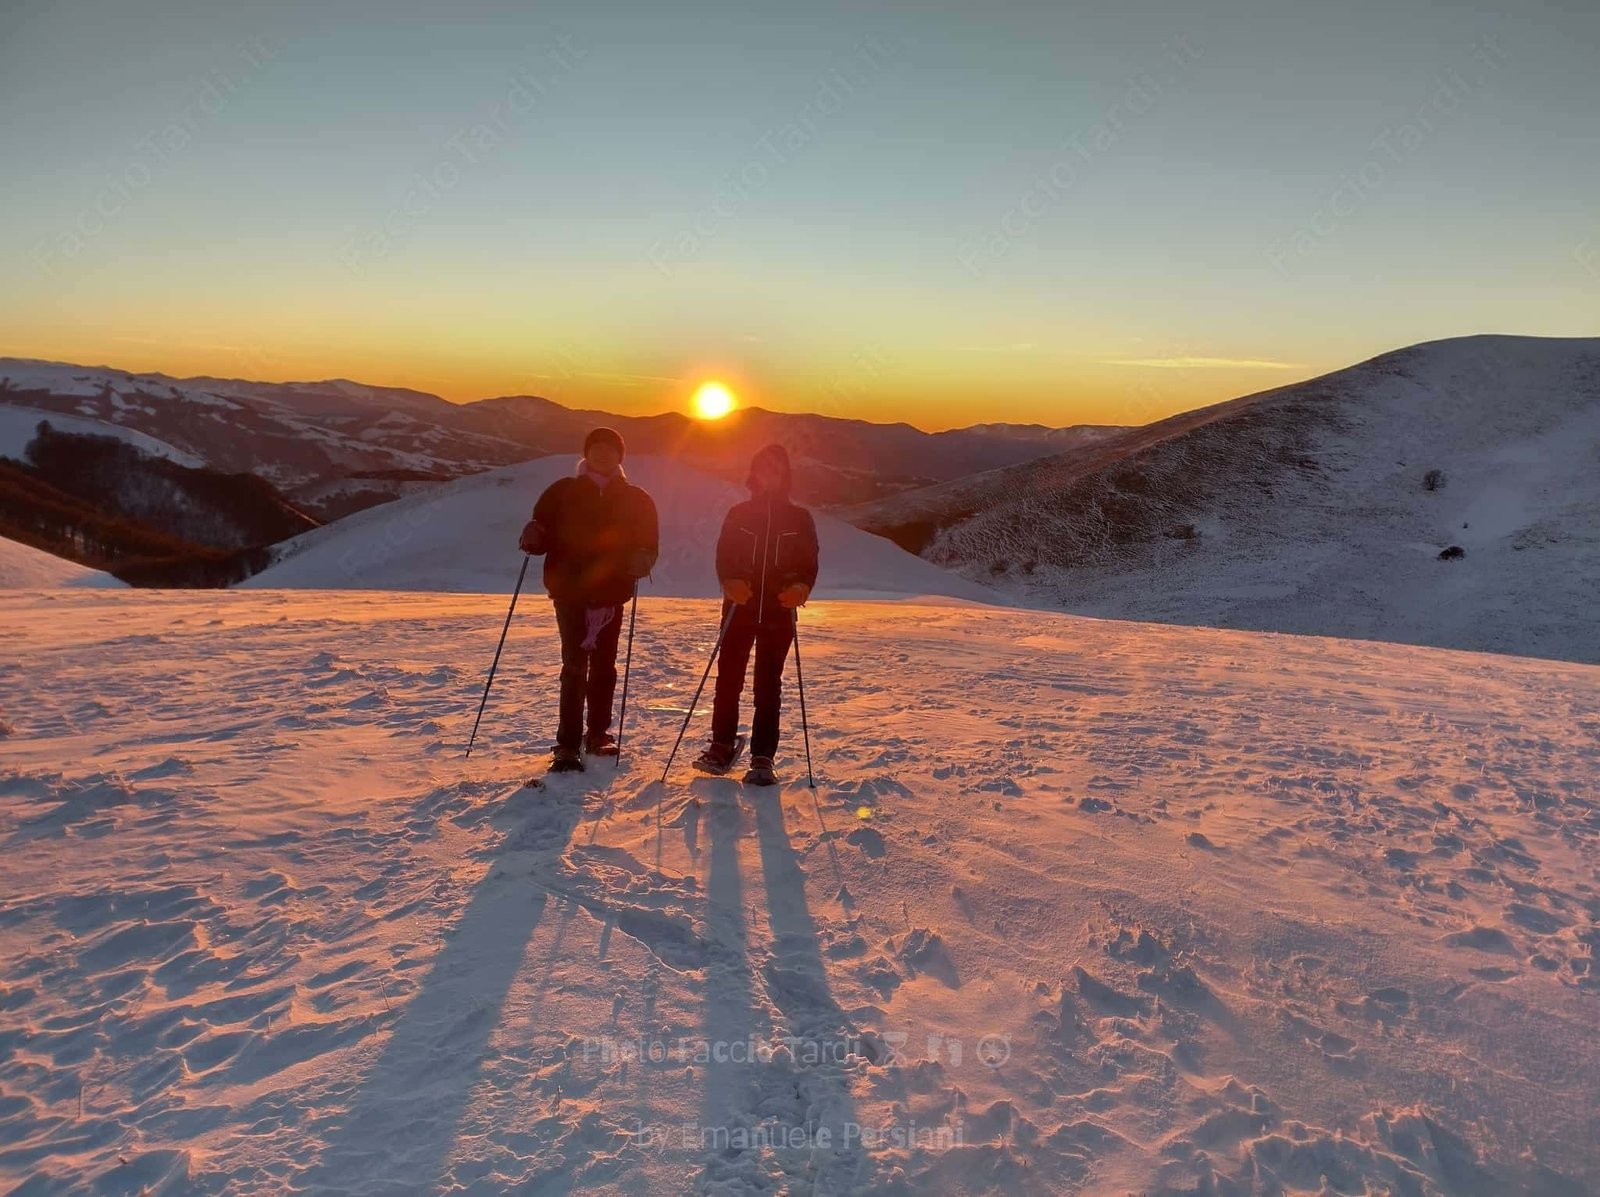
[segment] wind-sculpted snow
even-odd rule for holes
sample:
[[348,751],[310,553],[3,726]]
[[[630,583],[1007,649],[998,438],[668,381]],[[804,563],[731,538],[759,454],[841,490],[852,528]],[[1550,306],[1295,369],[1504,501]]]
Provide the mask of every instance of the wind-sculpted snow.
[[522,789],[548,748],[558,643],[542,607],[515,622],[471,765],[460,759],[505,605],[499,596],[359,592],[0,594],[0,1188],[25,1193],[223,1193],[1360,1194],[1479,1197],[1600,1191],[1600,1035],[1600,668],[1399,646],[1098,621],[972,605],[824,602],[808,606],[801,625],[817,790],[806,789],[798,726],[787,727],[775,791],[661,768],[716,630],[710,601],[642,601],[623,762]]

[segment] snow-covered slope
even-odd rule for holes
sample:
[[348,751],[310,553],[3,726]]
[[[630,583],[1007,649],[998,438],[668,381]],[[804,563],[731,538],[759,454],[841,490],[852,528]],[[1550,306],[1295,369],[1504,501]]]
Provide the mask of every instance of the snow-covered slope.
[[104,572],[90,569],[10,539],[0,537],[0,590],[35,589],[53,589],[63,587],[123,587],[124,583]]
[[807,791],[792,700],[776,792],[677,771],[655,784],[715,631],[706,601],[641,602],[625,759],[538,792],[517,788],[548,744],[558,654],[548,619],[517,620],[471,764],[460,759],[504,610],[501,596],[135,591],[0,597],[0,1189],[30,1194],[480,1193],[916,1195],[1404,1194],[1419,1197],[1600,1193],[1600,668],[1411,647],[1111,622],[976,606],[825,602],[808,607],[801,631],[818,792]]
[[[1418,345],[1333,374],[1133,430],[1080,450],[844,512],[859,525],[896,536],[932,560],[1030,597],[1094,615],[1361,637],[1600,662],[1600,626],[1594,615],[1600,584],[1600,339],[1473,337]],[[1430,471],[1442,471],[1442,483],[1428,487]]]
[[200,459],[155,438],[123,425],[50,411],[0,403],[0,456],[22,461],[26,460],[26,447],[35,438],[39,423],[47,422],[58,432],[88,436],[109,436],[121,440],[150,455],[167,459],[181,465],[196,467],[203,464]]
[[[462,479],[338,521],[283,544],[279,562],[245,583],[261,587],[510,592],[521,560],[516,539],[543,489],[575,466],[575,457],[545,458]],[[651,492],[661,519],[661,556],[652,578],[640,587],[643,594],[683,597],[715,595],[714,546],[726,510],[745,495],[737,488],[668,459],[629,456],[628,477]],[[818,596],[942,596],[995,602],[996,593],[924,561],[875,536],[821,513],[815,515],[823,554]],[[528,576],[531,589],[540,587],[537,561]]]

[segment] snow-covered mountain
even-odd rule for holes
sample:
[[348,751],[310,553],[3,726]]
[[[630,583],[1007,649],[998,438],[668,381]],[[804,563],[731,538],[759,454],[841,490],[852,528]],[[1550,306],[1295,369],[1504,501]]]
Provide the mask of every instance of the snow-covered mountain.
[[1600,340],[1483,336],[1421,344],[1331,374],[1130,430],[1059,455],[845,510],[840,514],[937,562],[1025,597],[1093,615],[1345,636],[1600,661],[1595,595],[1600,592]]
[[[715,634],[707,602],[651,598],[641,605],[622,765],[520,789],[549,743],[559,654],[549,619],[518,615],[472,761],[460,760],[504,614],[504,596],[254,591],[0,593],[0,1190],[25,1194],[808,1194],[814,1197],[1403,1194],[1412,1197],[1573,1197],[1600,1192],[1600,891],[1600,668],[1412,647],[1132,623],[953,604],[816,602],[801,627],[817,791],[808,791],[792,687],[775,791],[695,775],[681,759],[664,786],[657,781]],[[707,734],[704,700],[688,743]]]
[[1126,426],[1108,425],[1080,425],[1065,427],[1055,427],[1034,423],[989,422],[972,425],[962,430],[967,433],[1006,439],[1031,439],[1050,443],[1056,452],[1106,438],[1127,431]]
[[904,423],[884,424],[830,415],[778,412],[747,406],[716,422],[693,421],[675,413],[639,418],[567,409],[546,399],[515,395],[468,404],[465,417],[485,432],[564,448],[577,444],[587,429],[598,423],[612,423],[627,435],[631,452],[672,456],[730,481],[742,481],[751,455],[766,442],[783,442],[794,460],[797,492],[804,501],[829,506],[852,502],[1044,456],[1115,431],[1101,426],[986,425],[929,433]]
[[459,476],[551,453],[572,453],[588,429],[603,422],[623,430],[634,453],[670,455],[736,482],[756,449],[771,439],[785,442],[795,455],[797,484],[807,502],[826,504],[849,502],[1041,456],[1098,429],[1050,429],[1039,426],[996,426],[931,434],[904,424],[878,424],[846,418],[742,409],[719,423],[698,422],[674,412],[642,417],[567,408],[546,398],[522,395],[457,404],[414,390],[370,386],[342,379],[317,382],[269,383],[201,377],[191,379],[0,357],[0,412],[8,405],[101,422],[153,438],[172,450],[223,471],[256,473],[317,519],[328,520]]
[[120,587],[126,585],[107,573],[95,571],[13,540],[0,537],[0,590],[33,589],[54,589],[64,587]]
[[191,467],[198,467],[204,464],[200,459],[126,425],[19,405],[0,403],[0,457],[23,461],[29,444],[37,437],[39,424],[46,423],[59,432],[80,436],[109,436],[128,444],[146,454]]
[[[250,587],[327,588],[502,593],[511,590],[521,559],[516,542],[539,494],[550,482],[574,469],[577,457],[563,454],[457,480],[385,506],[369,509],[285,542],[276,549],[277,562],[245,583]],[[626,466],[630,479],[651,492],[661,520],[661,555],[652,578],[642,585],[641,594],[682,597],[717,595],[713,548],[726,510],[746,492],[671,459],[629,456]],[[995,591],[930,564],[881,539],[821,512],[816,515],[823,564],[817,596],[946,596],[977,601],[997,601]],[[530,571],[529,589],[540,589],[537,561]]]
[[208,378],[178,379],[162,374],[132,374],[108,368],[0,358],[0,404],[77,416],[140,432],[220,471],[251,473],[267,480],[294,501],[305,495],[321,498],[328,485],[370,476],[369,493],[381,502],[409,483],[434,481],[527,458],[535,452],[527,446],[456,425],[457,406],[435,396],[394,388],[369,387],[347,381],[275,384]]

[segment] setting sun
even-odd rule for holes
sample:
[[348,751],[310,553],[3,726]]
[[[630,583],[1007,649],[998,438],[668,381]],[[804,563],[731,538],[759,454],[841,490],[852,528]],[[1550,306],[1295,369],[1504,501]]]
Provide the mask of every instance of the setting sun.
[[724,384],[714,381],[707,381],[701,385],[695,393],[692,400],[692,410],[695,417],[704,420],[715,420],[723,418],[733,410],[736,403],[734,395]]

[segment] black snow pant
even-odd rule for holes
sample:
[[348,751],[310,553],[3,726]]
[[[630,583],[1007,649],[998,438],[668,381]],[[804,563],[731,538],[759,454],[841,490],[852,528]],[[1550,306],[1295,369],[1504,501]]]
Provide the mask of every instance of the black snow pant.
[[[718,658],[712,725],[712,742],[731,745],[736,737],[739,719],[739,704],[753,647],[755,657],[754,680],[754,709],[751,732],[750,755],[774,757],[779,743],[782,679],[787,654],[795,636],[791,611],[784,608],[780,619],[755,620],[754,614],[737,613],[725,633]],[[723,618],[727,617],[728,603],[724,603]]]
[[585,708],[587,704],[587,733],[594,736],[608,731],[612,721],[612,707],[617,678],[616,658],[624,610],[624,605],[601,609],[611,611],[611,620],[599,631],[592,650],[584,650],[589,607],[581,603],[556,602],[554,606],[561,646],[562,666],[560,677],[559,719],[556,740],[557,749],[578,749],[585,734]]

